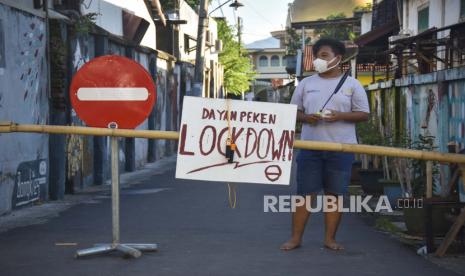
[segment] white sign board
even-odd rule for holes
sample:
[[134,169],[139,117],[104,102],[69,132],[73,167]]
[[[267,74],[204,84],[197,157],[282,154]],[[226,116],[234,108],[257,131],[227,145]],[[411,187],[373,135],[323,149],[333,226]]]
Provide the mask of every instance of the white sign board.
[[[176,178],[213,181],[238,182],[289,185],[290,181],[297,107],[294,105],[219,99],[211,99],[185,96],[184,98],[176,170]],[[229,132],[237,147],[234,156],[233,163],[229,163],[226,157],[226,142]],[[230,116],[230,126],[228,129],[228,109]]]

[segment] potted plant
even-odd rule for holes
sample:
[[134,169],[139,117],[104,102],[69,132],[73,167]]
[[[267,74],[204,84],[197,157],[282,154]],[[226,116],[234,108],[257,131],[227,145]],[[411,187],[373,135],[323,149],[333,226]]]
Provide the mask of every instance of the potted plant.
[[[397,165],[397,169],[402,176],[400,176],[403,192],[406,197],[402,200],[408,204],[408,208],[403,207],[404,219],[408,233],[412,235],[424,236],[425,232],[425,210],[422,204],[416,204],[420,200],[425,201],[425,197],[427,176],[427,161],[423,160],[409,160],[401,159]],[[432,211],[433,223],[433,230],[435,235],[442,236],[446,234],[452,223],[446,217],[451,211],[451,207],[435,206]],[[434,136],[419,135],[417,140],[411,144],[411,149],[420,150],[432,151],[437,148],[434,144]],[[437,162],[434,162],[432,171],[433,179],[438,179],[439,171]],[[443,196],[436,196],[427,200],[444,200],[444,193]],[[433,194],[436,193],[435,185],[433,185]]]
[[[379,167],[379,157],[374,156],[371,163],[369,156],[365,154],[361,154],[361,168],[358,172],[359,177],[361,186],[365,194],[375,195],[379,195],[383,194],[383,187],[378,183],[378,179],[383,177],[383,171]],[[383,145],[383,138],[377,128],[374,120],[372,116],[368,121],[357,124],[356,130],[359,143],[367,145]]]
[[[404,158],[390,158],[384,155],[383,160],[383,169],[384,177],[379,179],[378,180],[380,186],[383,186],[383,193],[387,196],[391,206],[394,208],[397,206],[397,201],[398,199],[406,196],[407,190],[411,191],[410,186],[410,181],[403,181],[401,171],[401,169],[407,167],[407,160]],[[385,146],[400,148],[408,148],[410,144],[410,140],[408,136],[398,135],[394,135],[390,137],[386,137],[385,142]]]

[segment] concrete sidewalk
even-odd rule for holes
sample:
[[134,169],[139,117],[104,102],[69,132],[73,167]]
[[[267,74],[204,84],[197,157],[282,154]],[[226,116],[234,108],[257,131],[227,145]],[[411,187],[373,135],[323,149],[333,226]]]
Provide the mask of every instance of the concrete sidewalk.
[[174,168],[168,164],[162,174],[159,169],[149,169],[125,180],[139,184],[123,189],[121,197],[121,226],[122,242],[159,243],[159,252],[144,254],[140,259],[124,259],[118,254],[89,257],[82,259],[73,259],[76,249],[91,247],[94,243],[111,242],[111,203],[108,189],[92,192],[82,203],[77,203],[41,224],[13,228],[0,234],[0,267],[1,275],[228,275],[442,275],[458,275],[433,264],[416,254],[412,250],[365,224],[358,214],[348,214],[343,219],[338,238],[347,248],[342,252],[333,252],[322,248],[323,232],[323,214],[315,214],[311,218],[302,248],[289,252],[280,251],[278,246],[290,236],[290,213],[263,213],[263,195],[291,194],[295,185],[274,187],[268,185],[242,184],[237,185],[238,205],[236,209],[229,209],[226,184],[219,183],[179,180],[174,179]]

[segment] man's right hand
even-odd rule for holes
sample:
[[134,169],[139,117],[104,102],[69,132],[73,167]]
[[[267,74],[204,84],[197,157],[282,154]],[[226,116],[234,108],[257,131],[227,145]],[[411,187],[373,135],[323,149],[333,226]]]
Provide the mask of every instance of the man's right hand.
[[319,121],[323,119],[322,118],[320,115],[316,114],[306,114],[305,117],[305,122],[311,124],[315,124]]

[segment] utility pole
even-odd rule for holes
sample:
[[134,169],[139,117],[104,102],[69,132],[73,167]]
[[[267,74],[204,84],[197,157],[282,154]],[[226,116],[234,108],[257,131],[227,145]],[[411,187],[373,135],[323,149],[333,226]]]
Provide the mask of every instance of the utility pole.
[[238,28],[238,35],[239,51],[239,55],[240,53],[241,46],[242,40],[241,42],[242,26],[242,18],[240,17],[238,17],[238,22],[237,20]]
[[205,46],[205,30],[208,25],[208,0],[200,0],[199,9],[199,19],[197,39],[196,52],[195,68],[194,75],[194,79],[193,96],[202,96],[203,92],[204,80]]

